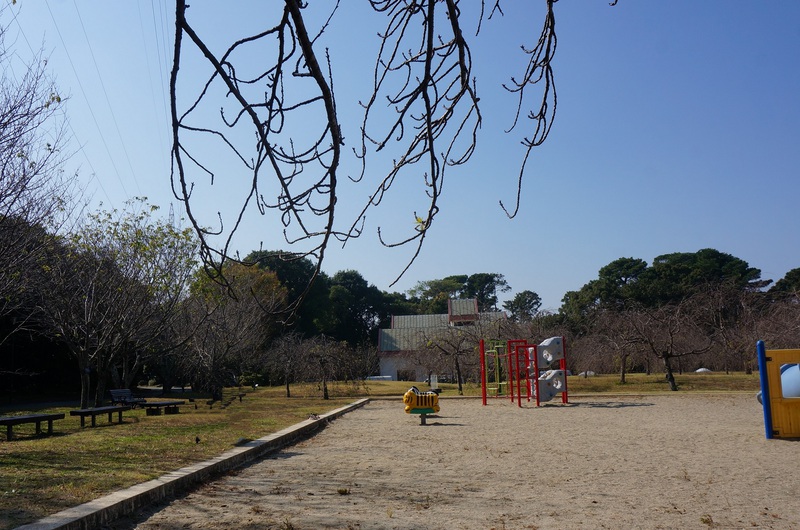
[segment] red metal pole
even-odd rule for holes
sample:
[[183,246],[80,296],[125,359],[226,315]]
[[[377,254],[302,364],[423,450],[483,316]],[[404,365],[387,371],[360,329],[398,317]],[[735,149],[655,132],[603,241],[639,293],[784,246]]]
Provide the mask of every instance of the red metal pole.
[[526,344],[525,349],[526,356],[525,361],[526,379],[527,401],[530,402],[532,397],[532,391],[531,374],[530,367],[531,359],[530,350],[531,346]]
[[522,408],[521,407],[521,389],[520,385],[521,383],[521,379],[519,359],[519,351],[521,347],[519,344],[515,349],[515,361],[516,375],[517,395],[518,407]]
[[513,353],[511,349],[506,351],[507,369],[507,378],[508,392],[510,400],[513,404],[514,399],[513,376],[513,372],[512,357]]
[[486,377],[485,354],[485,344],[483,339],[480,339],[479,345],[480,357],[481,387],[482,385],[482,403],[485,407],[487,404],[487,392],[486,388],[487,382]]
[[563,357],[561,360],[561,368],[564,372],[564,390],[562,394],[562,403],[566,404],[568,401],[567,370],[566,372],[567,360],[567,351],[565,337],[561,336],[562,343],[562,347]]
[[533,357],[534,357],[533,363],[534,367],[533,381],[535,398],[537,407],[541,406],[540,405],[539,378],[538,355],[538,346],[534,345]]
[[[519,344],[524,344],[526,340],[520,339],[512,339],[507,341],[506,350],[507,362],[508,368],[508,372],[510,376],[514,373],[512,361],[512,352],[516,352],[516,349]],[[508,385],[509,383],[509,393],[512,404],[514,400],[514,380],[511,376]]]

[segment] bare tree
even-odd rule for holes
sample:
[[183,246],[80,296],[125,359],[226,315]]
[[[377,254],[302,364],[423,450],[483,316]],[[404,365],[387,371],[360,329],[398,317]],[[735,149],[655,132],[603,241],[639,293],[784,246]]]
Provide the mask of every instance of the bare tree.
[[605,347],[611,348],[615,357],[614,361],[617,366],[621,384],[625,384],[629,361],[642,347],[642,336],[635,324],[639,320],[629,311],[621,311],[603,310],[598,312],[595,324],[600,343]]
[[346,361],[351,351],[346,343],[333,340],[325,335],[320,335],[303,341],[299,350],[302,376],[304,380],[317,382],[322,393],[323,399],[327,400],[330,398],[329,383],[340,377],[346,366]]
[[[30,312],[18,311],[25,300],[30,285],[27,271],[35,267],[43,257],[48,233],[57,230],[62,222],[64,209],[72,206],[74,177],[65,177],[62,167],[66,157],[64,146],[66,140],[63,101],[56,86],[46,72],[46,61],[39,53],[29,64],[17,64],[14,55],[9,53],[5,45],[5,28],[0,27],[0,317],[15,313],[17,325],[24,325]],[[0,343],[7,337],[1,336]]]
[[295,332],[290,332],[282,335],[273,342],[268,353],[268,359],[267,368],[279,375],[282,379],[285,387],[286,397],[291,399],[291,388],[290,386],[298,375],[299,366],[301,358],[301,349],[303,341],[301,335]]
[[452,326],[442,329],[422,330],[422,347],[420,354],[426,356],[425,363],[429,370],[440,370],[441,372],[454,374],[459,394],[463,394],[463,384],[468,376],[478,380],[480,361],[478,351],[479,341],[483,338],[500,338],[503,333],[502,329],[506,322],[504,318],[482,318],[467,325]]
[[[365,100],[360,142],[354,153],[362,163],[361,175],[355,178],[371,189],[363,208],[339,230],[334,223],[342,166],[344,138],[338,116],[331,59],[322,37],[340,8],[339,1],[329,8],[330,14],[314,25],[308,11],[310,5],[299,0],[289,0],[263,8],[268,22],[258,33],[236,36],[220,54],[206,43],[212,32],[203,35],[192,23],[191,11],[184,0],[177,0],[175,44],[171,82],[173,145],[173,182],[176,196],[183,201],[200,238],[204,263],[217,274],[228,255],[232,238],[248,209],[276,212],[287,243],[305,243],[305,255],[316,259],[318,273],[328,245],[333,238],[345,243],[363,233],[367,211],[380,204],[400,178],[414,178],[428,197],[412,214],[416,222],[406,235],[388,236],[378,227],[378,239],[388,247],[415,245],[415,251],[400,277],[416,259],[438,212],[447,169],[466,164],[473,156],[482,122],[476,80],[465,24],[478,35],[483,22],[502,15],[500,0],[475,2],[465,14],[458,0],[370,0],[369,7],[387,20],[380,34],[370,96]],[[529,61],[523,74],[495,83],[519,98],[512,130],[527,120],[529,133],[524,137],[519,186],[532,148],[545,141],[554,120],[556,101],[552,64],[556,46],[554,0],[547,0],[544,27],[532,47],[522,49]],[[230,219],[221,218],[213,230],[200,220],[196,205],[200,179],[213,185],[222,169],[230,176],[234,162],[241,168],[243,192],[240,211]],[[180,74],[184,59],[198,57],[208,71],[193,97],[182,100],[184,78]],[[192,139],[213,140],[230,155],[223,166],[212,167],[220,152],[198,148]],[[389,170],[376,172],[368,162],[378,152],[391,152]],[[241,60],[243,51],[257,49],[266,62],[258,67]],[[208,109],[215,109],[216,121],[208,120]],[[529,94],[539,82],[539,96]],[[516,205],[508,215],[515,215],[519,204],[519,192]]]
[[673,361],[680,363],[683,358],[702,354],[710,350],[714,343],[713,336],[699,323],[697,301],[690,298],[674,305],[666,305],[656,308],[642,308],[625,312],[636,341],[648,352],[664,364],[666,378],[672,391],[676,391],[678,387],[675,381]]
[[748,317],[743,323],[743,331],[744,338],[742,342],[749,341],[748,347],[745,351],[749,354],[749,358],[753,358],[754,345],[757,340],[763,340],[773,348],[796,348],[800,341],[800,306],[795,299],[788,299],[747,306]]
[[189,313],[187,324],[192,332],[187,348],[195,378],[192,385],[199,390],[209,391],[214,399],[221,399],[223,388],[237,383],[240,376],[250,369],[271,334],[277,330],[277,322],[270,315],[278,312],[285,303],[285,292],[273,272],[229,262],[223,269],[229,284],[225,287],[203,276],[194,284],[191,298],[186,302]]

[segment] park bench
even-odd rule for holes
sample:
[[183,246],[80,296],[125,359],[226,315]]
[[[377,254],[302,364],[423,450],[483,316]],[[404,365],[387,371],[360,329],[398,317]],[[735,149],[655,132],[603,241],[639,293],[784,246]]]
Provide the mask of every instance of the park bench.
[[146,401],[144,397],[133,396],[131,389],[110,389],[111,399],[111,404],[114,405],[120,404],[125,405],[130,405],[134,408],[138,405],[142,404]]
[[53,430],[53,420],[64,419],[65,414],[61,413],[35,414],[14,416],[0,417],[0,425],[5,425],[7,428],[7,440],[12,440],[13,436],[13,426],[22,424],[35,423],[37,436],[41,434],[41,424],[46,421],[48,424],[48,434],[52,434]]
[[139,406],[146,409],[146,415],[160,415],[163,408],[164,414],[179,414],[179,405],[184,405],[186,401],[178,400],[173,401],[155,401],[140,403]]
[[113,414],[118,412],[118,420],[121,425],[122,421],[122,413],[125,411],[131,410],[132,406],[130,405],[112,405],[93,408],[70,410],[70,416],[80,416],[81,427],[85,427],[85,420],[86,416],[91,416],[91,426],[96,427],[96,416],[104,414],[108,414],[108,419],[109,423],[113,423]]

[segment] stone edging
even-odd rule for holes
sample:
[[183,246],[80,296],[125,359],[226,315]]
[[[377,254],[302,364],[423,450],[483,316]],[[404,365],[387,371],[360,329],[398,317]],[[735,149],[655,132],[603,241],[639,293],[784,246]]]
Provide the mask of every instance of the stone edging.
[[108,495],[46,517],[35,522],[18,527],[17,530],[35,530],[76,529],[85,530],[96,528],[130,514],[141,507],[153,504],[187,490],[202,482],[261,457],[281,449],[309,436],[322,428],[329,422],[368,403],[370,398],[364,398],[313,419],[309,419],[272,434],[246,443],[228,451],[217,457],[168,473],[158,478]]

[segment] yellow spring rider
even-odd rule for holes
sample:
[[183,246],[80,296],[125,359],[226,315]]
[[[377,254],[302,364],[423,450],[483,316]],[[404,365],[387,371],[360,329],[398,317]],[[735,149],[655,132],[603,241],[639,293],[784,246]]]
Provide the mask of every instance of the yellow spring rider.
[[420,425],[426,425],[426,419],[428,414],[438,413],[440,409],[439,404],[439,389],[431,391],[421,392],[417,387],[413,386],[403,395],[403,401],[405,405],[405,412],[409,414],[420,414]]

